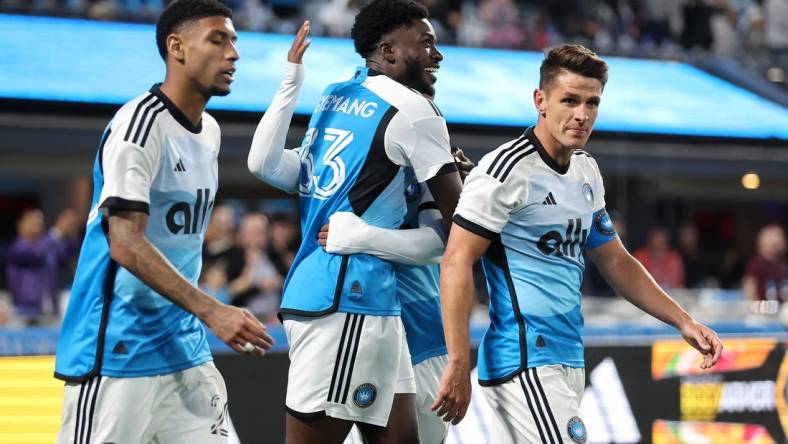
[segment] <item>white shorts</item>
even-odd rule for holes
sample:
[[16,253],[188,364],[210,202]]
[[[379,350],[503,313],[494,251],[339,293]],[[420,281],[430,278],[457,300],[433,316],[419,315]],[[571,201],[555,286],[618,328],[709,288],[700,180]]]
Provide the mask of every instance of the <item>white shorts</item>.
[[587,443],[587,434],[585,426],[580,416],[580,405],[585,385],[585,373],[583,368],[572,368],[560,365],[548,365],[525,370],[507,382],[499,385],[484,387],[484,397],[493,411],[490,442],[505,444],[513,443],[542,443],[546,444],[555,442],[574,443]]
[[343,313],[336,312],[320,318],[310,318],[285,315],[284,326],[290,348],[289,352],[290,362],[286,402],[288,412],[297,418],[305,419],[326,416],[352,421],[362,422],[384,427],[387,425],[395,393],[416,393],[416,387],[403,327],[399,316],[379,316]]
[[90,443],[138,444],[157,443],[184,443],[224,444],[229,443],[230,425],[227,407],[227,393],[223,378],[213,363],[209,363],[167,375],[127,378],[96,376],[83,383],[65,383],[61,427],[57,440],[57,444]]
[[414,366],[414,372],[416,383],[416,410],[418,422],[418,430],[421,444],[443,443],[448,431],[449,422],[445,421],[430,409],[437,397],[439,391],[441,376],[448,363],[448,355],[441,355],[429,358]]

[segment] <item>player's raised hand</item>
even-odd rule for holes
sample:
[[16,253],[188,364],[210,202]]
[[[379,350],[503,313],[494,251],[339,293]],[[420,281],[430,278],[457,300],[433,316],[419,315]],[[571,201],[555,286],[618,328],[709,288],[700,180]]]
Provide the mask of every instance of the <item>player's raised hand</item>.
[[436,411],[436,414],[445,421],[450,421],[455,425],[459,423],[464,417],[467,411],[471,398],[471,388],[469,367],[456,364],[450,361],[443,373],[437,398],[431,407],[431,411]]
[[310,44],[312,40],[307,38],[310,30],[310,23],[307,19],[302,25],[297,32],[290,49],[288,52],[287,60],[292,63],[301,64],[303,56]]
[[219,304],[205,320],[206,325],[225,343],[238,353],[247,354],[254,354],[261,356],[274,344],[274,340],[268,333],[264,325],[247,310],[223,304]]
[[703,361],[700,365],[700,369],[708,369],[714,366],[720,358],[723,349],[723,345],[716,333],[711,329],[693,319],[681,326],[680,331],[686,341],[703,355]]

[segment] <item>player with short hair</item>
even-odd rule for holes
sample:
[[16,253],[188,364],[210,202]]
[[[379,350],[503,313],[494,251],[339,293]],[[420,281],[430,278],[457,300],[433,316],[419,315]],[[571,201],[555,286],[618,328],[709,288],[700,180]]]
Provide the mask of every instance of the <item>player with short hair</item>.
[[213,363],[203,323],[237,352],[262,355],[274,342],[263,325],[246,310],[222,304],[194,286],[200,273],[203,238],[216,195],[220,130],[215,120],[203,110],[211,96],[229,94],[238,53],[235,47],[236,36],[229,8],[214,0],[176,0],[164,10],[157,24],[157,45],[167,67],[165,80],[120,108],[103,134],[94,166],[94,193],[84,242],[57,348],[55,376],[66,381],[59,443],[86,442],[141,443],[157,442],[228,443],[229,423],[225,383]]
[[351,33],[357,50],[366,60],[366,67],[358,68],[350,80],[329,86],[316,106],[303,143],[297,151],[283,149],[287,126],[303,73],[300,61],[303,33],[299,32],[290,54],[287,75],[281,90],[258,126],[249,158],[249,169],[261,179],[284,190],[300,194],[303,241],[287,279],[280,311],[290,346],[290,366],[287,399],[287,442],[341,442],[355,422],[369,442],[414,442],[418,440],[414,407],[414,380],[401,320],[394,265],[377,257],[364,254],[338,255],[325,252],[318,243],[318,232],[335,212],[350,211],[372,226],[397,229],[405,217],[405,169],[411,169],[417,182],[425,182],[435,198],[444,222],[450,216],[461,186],[450,148],[445,120],[432,102],[421,94],[431,95],[442,55],[435,47],[435,35],[424,7],[411,0],[376,0],[361,8]]
[[583,149],[593,128],[607,76],[607,64],[594,53],[579,45],[562,45],[548,50],[541,66],[539,87],[534,91],[534,103],[539,115],[536,125],[515,140],[506,143],[482,158],[465,183],[441,266],[441,300],[449,363],[441,382],[440,394],[433,407],[439,416],[456,424],[464,417],[470,399],[468,325],[473,299],[472,265],[481,256],[490,292],[490,326],[483,339],[478,354],[479,383],[486,389],[485,397],[495,412],[491,443],[522,443],[586,442],[586,431],[578,412],[584,387],[584,364],[580,286],[584,267],[584,251],[616,291],[639,308],[678,329],[687,342],[703,354],[702,368],[711,368],[719,358],[723,346],[715,332],[695,320],[667,295],[622,245],[605,210],[604,188],[596,161]]

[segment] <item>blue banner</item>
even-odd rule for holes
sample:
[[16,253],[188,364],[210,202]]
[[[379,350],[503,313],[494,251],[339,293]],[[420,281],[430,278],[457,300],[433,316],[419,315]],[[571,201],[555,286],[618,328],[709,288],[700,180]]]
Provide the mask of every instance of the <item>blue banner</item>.
[[[110,23],[82,20],[0,14],[0,98],[120,104],[143,92],[164,78],[164,65],[156,49],[153,25]],[[607,57],[610,71],[596,128],[605,131],[704,136],[788,139],[788,109],[684,63]],[[443,46],[444,59],[438,77],[436,101],[450,123],[488,125],[523,126],[534,123],[536,116],[532,99],[542,55],[534,52],[463,48]],[[238,46],[241,55],[231,96],[211,99],[209,109],[256,112],[265,111],[281,79],[292,36],[240,32]],[[315,37],[305,57],[306,79],[296,112],[309,116],[326,84],[347,79],[363,60],[354,52],[351,40]]]

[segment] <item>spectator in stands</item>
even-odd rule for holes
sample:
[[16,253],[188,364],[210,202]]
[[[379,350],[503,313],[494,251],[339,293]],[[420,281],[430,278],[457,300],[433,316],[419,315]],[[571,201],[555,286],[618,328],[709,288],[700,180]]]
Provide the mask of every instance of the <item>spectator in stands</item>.
[[270,260],[281,276],[286,276],[294,260],[300,242],[297,223],[290,215],[279,213],[271,216],[270,231],[270,247],[268,251],[268,255]]
[[277,322],[275,315],[278,310],[283,283],[283,278],[268,258],[269,238],[269,220],[263,213],[247,213],[241,220],[238,236],[238,242],[245,254],[245,267],[233,292],[233,304],[239,306],[246,306],[264,322],[269,323]]
[[6,267],[8,286],[16,312],[29,325],[37,325],[47,313],[59,313],[58,268],[62,255],[62,245],[46,232],[43,213],[38,209],[30,209],[23,212],[17,223],[17,237],[9,246],[6,257]]
[[245,257],[243,249],[235,244],[235,211],[230,205],[219,205],[214,208],[205,236],[203,251],[203,264],[214,264],[223,268],[225,278],[231,295],[237,294],[245,290],[246,282],[240,278],[245,266]]
[[200,289],[201,289],[221,302],[226,304],[230,304],[230,293],[224,264],[219,260],[206,263],[203,266],[200,281]]
[[633,255],[637,260],[641,262],[661,287],[667,289],[684,288],[684,266],[680,255],[674,250],[669,247],[669,238],[666,230],[661,227],[654,227],[648,233],[646,246],[635,251]]
[[770,224],[763,227],[759,232],[757,239],[757,253],[748,263],[742,285],[744,295],[749,300],[778,300],[782,302],[788,300],[788,261],[786,261],[786,239],[782,227],[776,224]]
[[698,241],[698,229],[693,225],[684,225],[679,229],[678,240],[678,251],[681,257],[683,264],[684,283],[686,288],[698,289],[703,287],[708,276],[707,264],[701,256]]
[[81,231],[85,221],[81,219],[76,210],[67,208],[59,214],[54,225],[49,229],[49,234],[54,240],[58,242],[60,248],[58,284],[58,289],[69,289],[73,280],[82,240]]

